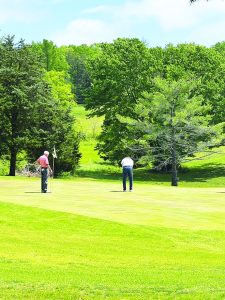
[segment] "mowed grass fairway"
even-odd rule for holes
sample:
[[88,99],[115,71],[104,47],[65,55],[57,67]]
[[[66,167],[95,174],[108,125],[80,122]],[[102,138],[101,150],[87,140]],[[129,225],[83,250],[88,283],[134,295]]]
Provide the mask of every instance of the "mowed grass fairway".
[[16,178],[0,177],[0,299],[105,299],[225,299],[225,188],[197,188],[183,187],[173,188],[169,186],[135,182],[135,189],[133,193],[121,193],[121,181],[103,181],[85,178],[79,178],[72,180],[55,179],[50,181],[51,193],[43,194],[39,193],[40,179],[34,178]]

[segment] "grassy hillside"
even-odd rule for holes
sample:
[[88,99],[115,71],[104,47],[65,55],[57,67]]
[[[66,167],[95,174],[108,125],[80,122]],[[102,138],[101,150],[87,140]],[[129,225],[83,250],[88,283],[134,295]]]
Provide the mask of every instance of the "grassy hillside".
[[85,300],[120,299],[223,299],[225,295],[224,285],[225,251],[225,190],[220,188],[176,188],[136,183],[134,193],[122,193],[120,181],[97,181],[89,179],[63,180],[54,180],[50,185],[52,193],[39,194],[39,178],[0,178],[1,187],[0,218],[0,299],[80,299]]
[[88,117],[88,114],[83,105],[77,105],[74,109],[74,114],[76,118],[76,124],[78,131],[80,131],[83,135],[86,140],[95,139],[100,132],[101,130],[101,126],[103,121],[103,117]]
[[103,117],[95,117],[89,118],[88,114],[83,105],[79,105],[74,109],[74,113],[76,117],[77,123],[77,129],[81,134],[83,138],[80,144],[80,150],[82,154],[82,157],[80,161],[80,165],[76,173],[77,176],[82,177],[94,177],[100,179],[110,179],[112,176],[118,178],[120,171],[120,167],[110,165],[110,164],[105,162],[100,158],[98,153],[95,149],[97,142],[97,137],[101,131],[101,126],[103,121]]
[[[87,113],[83,106],[78,105],[75,110],[75,114],[78,122],[78,127],[84,137],[85,137],[81,143],[80,148],[82,155],[81,162],[76,174],[80,177],[87,177],[96,179],[119,180],[121,176],[121,171],[120,167],[111,165],[103,161],[99,156],[95,148],[97,141],[96,139],[101,130],[101,126],[103,119],[95,117],[92,119],[87,118]],[[220,149],[216,149],[218,153],[215,153],[203,159],[194,160],[183,164],[182,168],[179,172],[179,185],[182,186],[211,187],[221,187],[225,186],[225,147],[221,147]],[[171,175],[169,174],[153,172],[150,170],[143,168],[135,170],[134,175],[135,181],[146,181],[155,184],[166,185],[170,185],[171,179]],[[95,123],[95,133],[94,136],[92,127]]]

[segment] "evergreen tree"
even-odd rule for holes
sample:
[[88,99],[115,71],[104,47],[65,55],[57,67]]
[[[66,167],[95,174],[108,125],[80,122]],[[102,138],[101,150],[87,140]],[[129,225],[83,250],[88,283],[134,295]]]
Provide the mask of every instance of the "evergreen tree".
[[[0,123],[0,153],[8,154],[10,158],[10,168],[9,175],[15,176],[17,155],[21,150],[26,150],[32,159],[36,159],[40,152],[44,150],[53,148],[57,143],[58,148],[62,149],[61,154],[68,147],[74,148],[73,155],[76,151],[77,158],[74,158],[76,162],[79,157],[78,145],[78,141],[73,129],[74,120],[70,113],[71,109],[69,102],[68,105],[53,97],[51,87],[46,81],[44,68],[40,63],[39,58],[30,46],[25,44],[22,40],[15,44],[13,35],[2,39],[0,46],[0,112],[1,116]],[[70,172],[72,170],[73,164],[71,164]],[[70,145],[67,144],[70,140]]]
[[101,48],[96,45],[89,46],[85,45],[80,45],[82,46],[69,46],[66,51],[66,55],[67,61],[70,67],[69,68],[69,72],[72,84],[73,84],[73,92],[76,96],[77,101],[79,104],[84,103],[85,98],[86,98],[91,85],[89,70],[88,69],[89,61],[98,56],[100,49]]
[[218,139],[221,138],[222,126],[209,126],[209,122],[211,118],[208,114],[210,107],[204,104],[204,99],[200,96],[195,96],[196,83],[186,78],[175,81],[171,81],[159,78],[155,80],[157,91],[152,93],[143,92],[143,97],[136,106],[135,110],[137,114],[136,122],[131,122],[134,140],[135,141],[133,147],[145,153],[140,159],[144,164],[152,162],[158,170],[166,166],[171,166],[172,178],[172,185],[177,187],[178,183],[177,171],[182,161],[193,156],[197,152],[201,152],[210,147],[214,146],[218,143]]
[[30,50],[29,46],[25,44],[23,40],[19,41],[18,43],[14,43],[14,36],[9,36],[2,39],[0,46],[0,84],[1,88],[0,101],[0,112],[1,116],[0,123],[0,128],[1,132],[0,137],[0,148],[7,152],[10,156],[10,168],[9,175],[14,176],[16,168],[16,159],[18,152],[25,148],[25,145],[29,144],[31,136],[31,128],[36,126],[35,121],[35,109],[36,103],[44,103],[50,92],[46,83],[42,79],[43,74],[37,58]]

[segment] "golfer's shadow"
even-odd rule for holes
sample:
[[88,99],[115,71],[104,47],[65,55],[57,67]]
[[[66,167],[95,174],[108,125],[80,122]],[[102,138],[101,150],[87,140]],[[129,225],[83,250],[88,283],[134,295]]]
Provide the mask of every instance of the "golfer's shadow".
[[[41,194],[45,194],[45,193],[39,192],[23,192],[26,193],[31,194],[36,193]],[[47,193],[51,193],[52,192],[47,192]]]
[[113,190],[109,192],[122,192],[123,194],[123,191],[119,190]]
[[23,192],[26,193],[42,193],[40,192],[31,192],[27,191],[29,192]]

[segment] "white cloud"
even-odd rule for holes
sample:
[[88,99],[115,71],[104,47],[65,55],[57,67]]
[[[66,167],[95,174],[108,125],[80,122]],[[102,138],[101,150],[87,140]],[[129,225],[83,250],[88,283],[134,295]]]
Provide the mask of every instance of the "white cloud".
[[66,28],[61,32],[57,33],[52,37],[57,44],[66,44],[71,43],[80,44],[82,43],[91,44],[95,42],[100,42],[111,41],[120,36],[132,36],[133,34],[136,23],[147,22],[152,18],[162,26],[165,30],[171,30],[174,28],[184,26],[189,26],[193,21],[187,13],[187,11],[190,7],[188,0],[174,0],[168,4],[168,0],[148,0],[136,1],[127,1],[121,5],[103,5],[90,8],[82,11],[82,13],[88,15],[88,18],[80,19],[76,19],[70,22]]
[[[94,31],[95,27],[90,30],[92,37],[98,37],[97,41],[110,40],[106,38],[107,36],[114,37],[132,35],[132,31],[134,31],[138,24],[142,27],[144,23],[147,28],[149,25],[149,32],[156,31],[161,29],[161,34],[164,34],[164,40],[167,33],[174,34],[174,38],[178,32],[184,32],[180,38],[182,41],[187,37],[187,42],[192,41],[209,45],[209,43],[213,44],[218,40],[224,40],[225,38],[224,22],[220,20],[225,19],[225,0],[216,0],[210,1],[200,0],[193,4],[190,4],[189,0],[174,0],[170,1],[166,0],[143,0],[139,1],[135,0],[129,0],[120,5],[116,5],[112,6],[108,5],[98,6],[85,10],[84,13],[101,17],[104,15],[106,23],[102,24],[102,34],[100,29],[96,35]],[[155,29],[151,27],[153,23],[156,27]],[[85,35],[84,30],[81,34]],[[113,24],[117,24],[116,28]],[[108,34],[105,33],[109,30]]]
[[[92,44],[96,42],[110,42],[119,37],[129,37],[134,36],[145,39],[147,34],[148,37],[155,36],[153,43],[160,44],[160,40],[171,39],[178,42],[187,38],[187,42],[192,41],[205,44],[210,40],[214,41],[216,38],[220,40],[225,38],[223,31],[224,25],[221,20],[225,19],[225,0],[212,0],[210,1],[200,0],[190,6],[189,0],[121,0],[122,5],[107,5],[105,0],[104,5],[95,6],[75,12],[80,13],[79,18],[67,21],[65,17],[60,25],[61,30],[52,34],[49,38],[59,45],[65,44]],[[39,16],[32,11],[36,0],[0,0],[1,9],[0,14],[0,24],[12,20],[31,22],[38,19],[43,21],[43,15],[46,11],[39,11]],[[66,6],[67,0],[42,0],[38,1],[40,9],[40,2],[45,3],[59,3],[64,1]],[[10,7],[9,2],[17,5]],[[17,4],[27,3],[24,7]],[[49,29],[54,30],[54,25]],[[66,17],[65,12],[61,15]],[[177,36],[178,33],[183,36]]]
[[110,42],[114,39],[119,36],[118,28],[115,26],[107,24],[104,22],[99,20],[85,19],[78,19],[71,22],[64,31],[59,33],[55,34],[52,38],[56,44],[60,45],[77,44],[75,45],[86,44],[91,44],[99,42]]
[[218,42],[225,41],[225,21],[221,21],[214,24],[213,24],[202,26],[192,32],[188,37],[189,40],[193,41],[198,44],[203,44],[209,46],[211,46],[217,43]]
[[[88,13],[97,13],[102,12],[106,14],[110,14],[110,16],[115,18],[120,21],[121,20],[128,20],[133,21],[142,20],[146,21],[148,19],[153,17],[164,27],[169,28],[173,28],[177,26],[185,26],[190,24],[193,19],[193,11],[190,5],[188,0],[175,0],[171,1],[165,0],[148,0],[136,1],[127,1],[123,4],[119,6],[99,6],[88,9],[83,12]],[[189,12],[192,12],[192,17],[190,18]]]
[[3,12],[1,9],[0,16],[0,24],[3,24],[7,22],[18,22],[29,23],[39,19],[39,17],[37,13],[28,12],[21,10],[16,10],[5,9]]
[[[105,13],[109,12],[110,8],[110,7],[105,5],[101,5],[99,6],[98,6],[91,8],[86,9],[82,11],[82,13],[87,14],[103,13]],[[115,10],[115,7],[114,8]]]
[[34,21],[40,20],[41,16],[45,13],[35,10],[33,4],[35,4],[35,0],[29,0],[31,1],[25,0],[13,0],[9,1],[5,0],[0,0],[0,8],[1,6],[0,15],[0,24],[4,24],[8,22],[30,23]]
[[64,0],[51,0],[51,3],[54,4],[60,4],[64,2]]
[[132,18],[136,19],[137,18],[141,20],[146,20],[150,18],[154,18],[161,25],[164,30],[170,30],[178,28],[187,28],[195,25],[202,21],[200,20],[210,14],[223,13],[225,18],[225,1],[221,0],[217,0],[209,1],[201,0],[191,5],[188,0],[175,0],[171,1],[165,0],[143,0],[141,1],[129,1],[124,4],[119,10],[114,10],[122,17],[132,19]]

